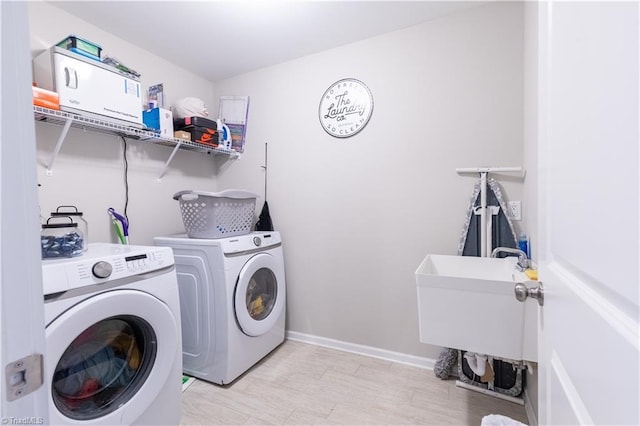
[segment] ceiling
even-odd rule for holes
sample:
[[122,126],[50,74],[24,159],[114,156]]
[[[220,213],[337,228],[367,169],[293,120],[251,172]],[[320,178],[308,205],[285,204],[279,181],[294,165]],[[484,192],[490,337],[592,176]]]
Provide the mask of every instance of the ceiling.
[[260,0],[252,1],[53,1],[52,4],[83,20],[157,55],[173,62],[213,82],[381,34],[408,27],[460,10],[484,3],[477,1],[290,1]]

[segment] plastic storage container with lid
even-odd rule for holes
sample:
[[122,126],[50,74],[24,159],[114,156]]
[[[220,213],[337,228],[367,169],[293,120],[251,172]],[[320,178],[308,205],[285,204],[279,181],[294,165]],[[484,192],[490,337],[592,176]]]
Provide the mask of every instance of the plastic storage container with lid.
[[88,247],[88,223],[83,216],[83,212],[80,212],[76,206],[70,205],[61,205],[63,206],[58,206],[55,212],[51,212],[50,217],[71,217],[74,222],[78,224],[78,228],[81,232],[85,241],[84,247],[84,251],[86,251]]
[[54,258],[75,257],[84,254],[84,236],[78,226],[71,217],[65,216],[58,216],[56,217],[50,217],[47,221],[47,223],[42,225],[41,236],[42,259]]
[[100,45],[74,35],[70,35],[55,45],[57,46],[66,49],[84,56],[97,61],[101,61],[101,53],[102,49]]

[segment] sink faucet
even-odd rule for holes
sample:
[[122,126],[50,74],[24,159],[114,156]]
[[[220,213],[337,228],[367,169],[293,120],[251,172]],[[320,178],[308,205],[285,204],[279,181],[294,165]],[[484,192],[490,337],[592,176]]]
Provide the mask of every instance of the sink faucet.
[[506,247],[496,247],[492,252],[490,257],[494,258],[497,257],[497,254],[502,252],[506,253],[517,254],[518,258],[517,266],[520,271],[524,271],[526,269],[530,267],[530,262],[525,252],[519,249],[512,248]]

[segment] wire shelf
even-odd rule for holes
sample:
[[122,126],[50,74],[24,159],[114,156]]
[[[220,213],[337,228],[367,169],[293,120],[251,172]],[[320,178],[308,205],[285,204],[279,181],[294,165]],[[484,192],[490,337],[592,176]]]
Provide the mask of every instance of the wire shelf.
[[173,147],[180,144],[180,149],[216,154],[228,155],[231,157],[237,157],[240,155],[236,151],[221,149],[203,144],[182,139],[161,137],[155,132],[124,125],[117,123],[63,111],[57,110],[53,110],[34,105],[34,116],[37,122],[51,123],[58,125],[64,125],[70,119],[72,120],[71,127],[84,130],[117,135],[132,139],[145,141],[166,146]]
[[47,174],[51,175],[52,166],[70,127],[83,130],[121,136],[127,138],[174,148],[161,173],[159,180],[178,149],[193,151],[217,155],[227,155],[231,158],[237,158],[241,155],[233,150],[222,149],[212,146],[182,139],[172,138],[165,138],[154,132],[109,121],[58,110],[53,110],[33,105],[34,119],[38,122],[57,125],[64,127],[54,153],[47,167]]

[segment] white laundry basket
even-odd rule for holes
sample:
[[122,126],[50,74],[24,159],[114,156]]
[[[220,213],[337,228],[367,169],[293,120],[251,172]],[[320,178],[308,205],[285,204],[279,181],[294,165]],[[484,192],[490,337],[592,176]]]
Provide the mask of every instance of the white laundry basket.
[[179,201],[180,208],[185,229],[189,238],[220,238],[247,234],[251,232],[257,195],[243,190],[226,190],[217,193],[191,190],[177,192],[172,198]]

